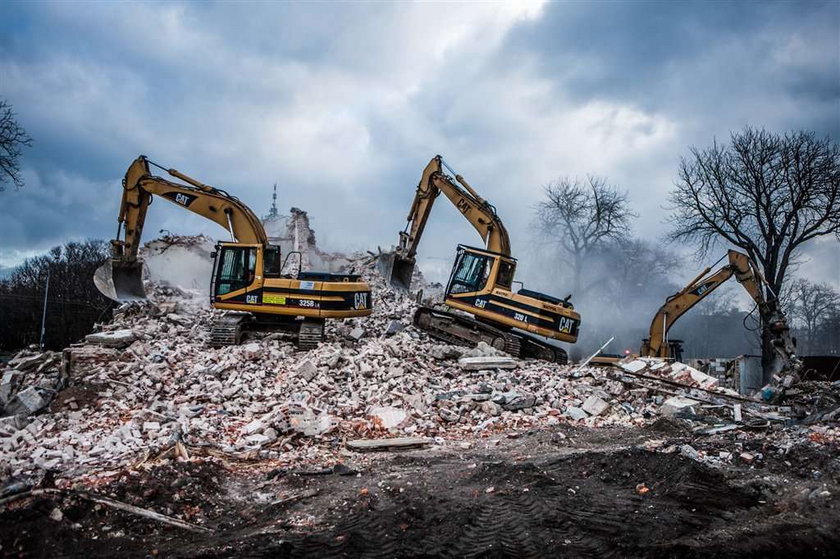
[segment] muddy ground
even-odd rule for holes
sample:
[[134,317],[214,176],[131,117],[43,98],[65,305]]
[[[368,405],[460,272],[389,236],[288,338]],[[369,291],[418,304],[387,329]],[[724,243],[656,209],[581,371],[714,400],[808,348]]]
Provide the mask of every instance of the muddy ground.
[[835,556],[840,540],[840,461],[838,448],[811,443],[794,445],[783,455],[763,448],[759,438],[743,447],[761,457],[749,465],[741,460],[715,468],[686,456],[678,450],[685,443],[712,456],[732,446],[736,433],[699,438],[677,425],[662,421],[644,429],[590,429],[565,425],[548,430],[526,432],[470,443],[394,453],[345,454],[342,466],[288,471],[267,463],[236,463],[215,459],[168,462],[124,472],[90,492],[161,513],[210,529],[213,533],[195,533],[97,504],[70,491],[19,499],[1,508],[0,540],[3,556],[48,557],[73,556],[102,557],[516,557],[750,557]]

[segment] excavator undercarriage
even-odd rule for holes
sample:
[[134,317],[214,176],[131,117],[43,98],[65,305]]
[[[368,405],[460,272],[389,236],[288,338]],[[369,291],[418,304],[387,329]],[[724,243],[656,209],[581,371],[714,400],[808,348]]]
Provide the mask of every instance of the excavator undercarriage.
[[306,350],[315,348],[324,338],[324,319],[296,319],[285,317],[275,317],[268,315],[258,315],[242,312],[228,312],[215,319],[210,329],[210,337],[209,346],[214,347],[220,347],[240,344],[248,332],[269,332],[286,331],[296,335],[296,342],[299,349]]
[[523,332],[501,329],[496,325],[481,321],[463,313],[456,313],[428,307],[419,307],[415,313],[413,321],[416,326],[435,338],[452,344],[472,347],[483,341],[492,347],[516,357],[527,357],[564,364],[568,362],[567,352],[561,348],[551,345]]

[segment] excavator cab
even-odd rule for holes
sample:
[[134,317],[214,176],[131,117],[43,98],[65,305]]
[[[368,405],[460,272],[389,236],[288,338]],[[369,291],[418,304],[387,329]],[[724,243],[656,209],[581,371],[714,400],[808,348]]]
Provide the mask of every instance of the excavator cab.
[[253,282],[257,273],[257,261],[260,247],[220,243],[217,247],[214,265],[214,272],[212,286],[212,295],[213,299],[244,289]]
[[448,283],[446,292],[447,296],[454,295],[479,292],[485,289],[493,269],[494,262],[500,259],[500,256],[492,256],[485,251],[459,245],[455,263]]

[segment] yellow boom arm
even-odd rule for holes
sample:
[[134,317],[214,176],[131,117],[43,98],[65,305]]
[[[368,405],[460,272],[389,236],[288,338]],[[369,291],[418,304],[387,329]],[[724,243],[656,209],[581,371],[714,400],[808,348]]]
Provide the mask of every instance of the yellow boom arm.
[[[123,183],[124,188],[118,220],[119,224],[117,239],[112,242],[115,249],[115,259],[127,264],[136,261],[147,211],[153,194],[217,223],[229,232],[233,240],[241,243],[266,245],[267,236],[259,219],[243,202],[223,191],[204,184],[173,169],[165,169],[149,161],[146,157],[141,155],[131,165],[127,171]],[[151,175],[150,165],[158,166],[170,175],[187,183],[181,184]],[[124,230],[124,240],[120,240],[120,230]]]
[[449,199],[477,231],[485,243],[488,250],[500,253],[506,256],[510,256],[510,244],[508,234],[492,205],[481,197],[465,180],[462,176],[455,174],[454,179],[443,172],[444,161],[438,154],[429,163],[424,170],[407,218],[408,223],[405,231],[401,233],[398,251],[402,258],[414,258],[421,237],[435,200],[441,192]]
[[672,325],[687,311],[734,275],[739,283],[743,286],[757,304],[764,319],[763,334],[768,336],[776,353],[773,366],[777,371],[786,368],[796,371],[802,366],[796,355],[795,344],[776,296],[765,297],[761,285],[767,283],[747,255],[730,249],[727,254],[729,263],[710,275],[711,266],[705,269],[681,291],[668,298],[652,320],[648,339],[643,340],[641,355],[646,356],[667,358],[672,357],[667,339],[667,334]]
[[399,244],[386,267],[391,268],[386,273],[393,285],[408,289],[415,264],[416,252],[435,200],[442,192],[477,231],[489,250],[510,257],[510,241],[506,230],[494,207],[480,196],[466,181],[463,177],[453,172],[454,178],[446,174],[443,169],[446,165],[441,156],[437,155],[429,163],[424,170],[408,215],[406,229],[400,232]]
[[730,249],[727,254],[729,263],[713,273],[709,275],[711,267],[707,267],[679,292],[669,297],[653,318],[650,328],[649,337],[644,343],[641,354],[656,357],[670,357],[667,341],[667,333],[675,322],[685,313],[734,275],[739,283],[741,283],[755,301],[763,304],[764,298],[756,278],[759,277],[751,264],[747,255]]

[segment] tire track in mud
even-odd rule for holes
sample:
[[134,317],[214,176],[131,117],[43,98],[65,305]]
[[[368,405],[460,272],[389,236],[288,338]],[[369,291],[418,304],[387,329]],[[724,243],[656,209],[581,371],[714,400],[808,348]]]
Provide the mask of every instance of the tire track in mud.
[[[519,558],[565,556],[584,557],[663,556],[673,552],[686,554],[684,539],[725,524],[732,515],[757,505],[757,498],[746,490],[728,485],[722,475],[677,455],[654,454],[637,449],[606,453],[592,452],[558,458],[544,463],[487,462],[444,491],[414,490],[392,495],[383,494],[380,501],[370,508],[349,510],[338,519],[331,530],[286,538],[281,548],[269,545],[259,550],[259,556],[381,558],[386,557]],[[649,484],[652,490],[646,496],[637,495],[633,489],[640,480]],[[445,475],[433,467],[427,476]]]

